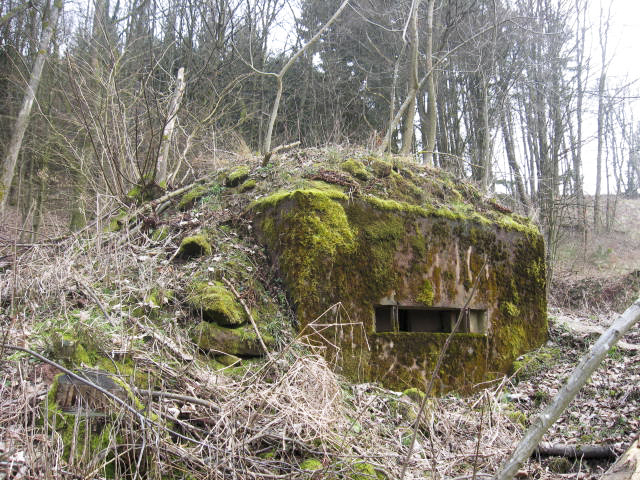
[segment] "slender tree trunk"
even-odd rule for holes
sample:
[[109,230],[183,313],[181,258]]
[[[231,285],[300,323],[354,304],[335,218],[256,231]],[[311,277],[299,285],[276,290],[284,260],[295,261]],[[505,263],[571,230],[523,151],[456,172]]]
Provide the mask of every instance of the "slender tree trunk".
[[168,173],[168,162],[169,152],[174,130],[178,111],[180,107],[185,88],[184,67],[181,67],[178,71],[176,79],[176,83],[174,95],[172,98],[168,114],[168,120],[163,130],[156,170],[156,184],[165,189]]
[[418,34],[417,19],[420,0],[413,0],[410,15],[409,23],[411,35],[411,49],[409,69],[409,95],[411,99],[407,112],[402,138],[402,146],[400,150],[400,154],[408,154],[411,150],[413,142],[416,107],[416,97],[418,93]]
[[604,94],[606,85],[607,39],[609,27],[610,13],[611,5],[606,19],[601,5],[600,23],[599,28],[599,37],[601,57],[601,73],[598,84],[598,103],[597,126],[597,153],[596,176],[596,189],[594,199],[594,232],[599,231],[601,220],[600,210],[601,194],[602,172],[602,158],[604,142],[605,114]]
[[425,66],[427,74],[426,80],[427,100],[426,125],[426,139],[423,139],[424,163],[429,166],[433,166],[433,161],[436,144],[436,135],[437,121],[435,75],[433,61],[433,16],[435,0],[427,0],[427,7],[426,46],[426,64]]
[[578,19],[578,27],[576,31],[576,74],[577,90],[576,121],[577,135],[574,147],[573,164],[574,183],[576,195],[576,201],[581,227],[584,259],[586,256],[587,234],[587,225],[586,204],[584,196],[582,172],[582,121],[584,90],[583,77],[584,51],[585,46],[586,24],[586,13],[588,6],[588,0],[585,1],[581,11],[580,4],[580,0],[576,0],[576,15]]
[[48,18],[43,19],[43,27],[39,47],[24,97],[7,150],[7,154],[0,167],[0,211],[4,210],[13,178],[24,135],[28,125],[32,108],[40,81],[45,60],[62,5],[62,0],[54,0],[50,8]]
[[478,146],[479,150],[478,154],[481,171],[481,182],[482,190],[486,192],[489,190],[489,185],[491,181],[492,173],[491,148],[491,140],[489,124],[489,116],[488,105],[489,105],[487,81],[484,74],[480,74],[480,95],[478,101],[480,102],[479,109],[480,120],[479,125],[479,133],[478,138],[480,141]]
[[516,157],[512,129],[512,120],[510,106],[508,102],[504,108],[500,120],[507,159],[514,178],[515,184],[516,197],[521,204],[525,206],[528,205],[522,177]]
[[593,228],[595,232],[599,231],[601,221],[600,214],[601,191],[602,177],[602,161],[604,141],[604,91],[606,83],[606,75],[603,69],[603,71],[598,82],[598,102],[597,125],[597,146],[596,169],[596,186],[594,198],[594,224]]
[[262,153],[266,156],[270,154],[273,131],[278,112],[283,90],[283,77],[299,57],[320,38],[323,33],[335,22],[342,12],[347,6],[350,0],[344,0],[337,10],[332,16],[315,35],[292,56],[283,67],[278,74],[272,74],[277,80],[276,98],[272,107],[267,130],[264,141]]

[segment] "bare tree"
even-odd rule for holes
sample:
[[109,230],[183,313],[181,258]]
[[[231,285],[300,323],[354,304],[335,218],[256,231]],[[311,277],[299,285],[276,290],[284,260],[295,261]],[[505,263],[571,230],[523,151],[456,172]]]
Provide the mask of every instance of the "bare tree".
[[166,124],[165,124],[160,145],[160,152],[158,156],[156,171],[156,183],[159,185],[166,183],[168,174],[168,163],[169,151],[177,117],[178,112],[184,92],[185,88],[184,67],[181,67],[178,71],[176,78],[176,84],[174,94],[171,100]]
[[323,33],[335,22],[342,12],[348,5],[350,0],[344,0],[337,10],[332,16],[315,35],[292,56],[277,74],[273,73],[259,72],[263,74],[275,77],[277,82],[276,96],[269,118],[267,130],[262,148],[262,152],[265,156],[269,155],[272,150],[271,146],[273,131],[278,112],[283,90],[283,77],[300,56],[311,46],[320,39]]
[[597,152],[596,175],[596,187],[594,199],[594,214],[593,218],[594,222],[594,231],[598,231],[601,223],[600,212],[602,175],[602,163],[604,143],[605,125],[605,95],[608,59],[607,54],[608,32],[610,23],[611,9],[611,5],[609,5],[609,9],[605,18],[604,13],[601,5],[600,23],[599,28],[599,41],[601,53],[601,72],[598,83],[598,102],[597,125]]
[[29,123],[31,112],[41,78],[45,60],[48,54],[49,47],[62,5],[62,0],[54,0],[49,9],[48,18],[42,20],[42,31],[38,50],[23,99],[22,106],[16,120],[13,132],[7,149],[7,153],[0,167],[1,172],[0,179],[0,212],[5,209],[18,158],[22,145],[23,138]]
[[419,56],[418,45],[419,41],[418,32],[418,22],[417,20],[419,7],[421,2],[420,0],[412,0],[411,9],[403,37],[404,43],[407,44],[406,35],[406,31],[409,30],[411,47],[410,54],[410,59],[408,71],[409,83],[409,91],[408,96],[410,100],[405,119],[405,123],[402,138],[402,146],[399,153],[408,154],[411,150],[414,134],[414,124],[416,108],[416,97],[418,93],[418,64]]

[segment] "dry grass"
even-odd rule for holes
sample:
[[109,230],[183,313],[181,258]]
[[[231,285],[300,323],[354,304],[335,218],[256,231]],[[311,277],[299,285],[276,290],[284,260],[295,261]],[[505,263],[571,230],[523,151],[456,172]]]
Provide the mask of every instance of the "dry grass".
[[[364,462],[389,479],[399,477],[418,405],[405,396],[369,384],[351,385],[342,380],[302,337],[289,341],[275,359],[231,375],[213,368],[195,349],[186,332],[184,318],[188,315],[179,304],[172,306],[173,320],[151,319],[152,307],[144,301],[154,288],[167,285],[179,291],[190,267],[165,262],[175,251],[180,235],[170,236],[160,244],[151,241],[143,234],[122,246],[124,232],[97,239],[70,239],[56,246],[31,246],[14,266],[0,275],[0,291],[7,314],[1,318],[6,343],[30,347],[46,355],[51,353],[52,332],[63,331],[94,339],[98,350],[111,359],[130,358],[138,370],[153,373],[155,393],[137,395],[146,407],[142,423],[133,414],[114,405],[108,415],[111,434],[109,445],[89,455],[90,436],[79,435],[71,447],[63,441],[65,432],[46,420],[46,394],[57,370],[28,356],[3,351],[0,388],[0,471],[8,478],[98,478],[111,468],[119,474],[152,478],[190,473],[191,478],[370,478]],[[419,428],[418,444],[409,462],[409,479],[432,475],[442,479],[494,471],[500,459],[508,452],[520,430],[502,413],[501,393],[506,384],[502,383],[471,398],[445,398],[432,401]],[[308,457],[320,460],[323,472],[304,471],[299,465]],[[147,315],[131,316],[130,306],[143,308]],[[132,382],[130,376],[122,375],[122,380]],[[82,433],[81,423],[74,428]],[[321,324],[332,323],[324,317]]]

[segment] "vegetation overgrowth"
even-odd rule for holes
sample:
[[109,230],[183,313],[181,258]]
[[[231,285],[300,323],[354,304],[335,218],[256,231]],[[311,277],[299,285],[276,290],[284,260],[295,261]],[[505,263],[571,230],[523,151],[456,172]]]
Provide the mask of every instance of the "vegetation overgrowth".
[[[304,152],[279,158],[281,168],[250,166],[257,185],[241,194],[242,185],[224,186],[232,167],[203,181],[206,193],[194,200],[190,210],[178,203],[156,216],[144,210],[138,217],[121,216],[120,228],[113,232],[107,219],[97,227],[51,244],[4,243],[1,247],[16,254],[0,271],[0,292],[3,310],[0,385],[0,461],[10,476],[46,478],[223,478],[397,478],[406,460],[413,478],[454,478],[493,474],[538,410],[553,396],[565,375],[594,336],[577,329],[565,311],[554,310],[550,343],[520,360],[512,376],[495,379],[471,396],[449,395],[429,400],[426,415],[416,424],[420,395],[417,391],[395,392],[373,384],[353,384],[336,375],[304,331],[296,334],[295,317],[280,279],[251,235],[251,225],[244,213],[269,181],[269,189],[314,188],[339,196],[357,195],[358,183],[327,168],[323,173],[312,170]],[[640,412],[631,401],[638,395],[631,374],[637,362],[633,348],[621,347],[610,354],[603,368],[547,437],[548,441],[612,445],[620,453],[640,424]],[[104,371],[129,393],[124,397],[138,414],[109,401],[99,412],[89,411],[81,398],[72,399],[68,412],[58,405],[59,369],[24,352],[12,351],[7,345],[23,346],[90,379],[94,370]],[[208,326],[224,330],[231,318],[250,336],[263,338],[271,356],[260,351],[229,355],[198,345],[197,331],[206,322],[203,305],[189,301],[199,293],[213,297],[218,308]],[[195,256],[179,254],[183,239],[199,235],[206,237],[212,250]],[[532,459],[523,472],[530,478],[555,478],[551,461]],[[575,461],[567,468],[595,476],[605,465]],[[471,197],[477,210],[490,203],[465,186],[461,204]],[[410,459],[405,459],[412,431],[418,429],[418,441]],[[433,180],[435,197],[449,188],[445,180]],[[403,182],[381,168],[386,180]],[[330,313],[349,315],[339,304]],[[504,305],[509,315],[518,315],[513,306]],[[325,315],[318,323],[337,321]],[[314,177],[332,178],[331,185]],[[294,168],[309,175],[293,175]],[[623,404],[626,416],[618,415]]]

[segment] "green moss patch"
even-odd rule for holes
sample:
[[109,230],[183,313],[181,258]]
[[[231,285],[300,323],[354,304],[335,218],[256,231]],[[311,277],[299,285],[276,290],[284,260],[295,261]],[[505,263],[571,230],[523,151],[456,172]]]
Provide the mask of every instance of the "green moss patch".
[[[211,353],[215,355],[226,354],[238,356],[261,356],[265,353],[260,344],[256,334],[252,327],[247,325],[237,328],[226,328],[210,322],[200,322],[193,330],[191,334],[192,340],[203,350]],[[273,337],[263,333],[262,338],[268,348],[272,348],[274,344]]]
[[374,158],[370,159],[370,165],[372,170],[374,174],[377,178],[385,178],[391,175],[393,165],[389,162]]
[[256,187],[257,183],[255,180],[251,179],[246,181],[239,186],[238,190],[241,194],[242,193],[252,190]]
[[212,254],[212,247],[205,234],[200,234],[192,236],[186,237],[182,240],[177,254],[183,258],[191,258],[205,255],[207,256]]
[[354,159],[350,159],[345,161],[340,164],[340,168],[344,171],[348,173],[358,180],[367,181],[369,180],[370,176],[365,167],[360,161]]
[[212,284],[205,282],[198,282],[191,286],[192,291],[187,298],[187,303],[192,309],[201,314],[203,319],[209,322],[215,322],[222,326],[238,326],[244,323],[247,319],[244,311],[242,307],[238,302],[233,294],[226,289],[219,281]]
[[208,192],[207,187],[200,185],[198,185],[187,192],[183,195],[178,204],[178,208],[181,210],[187,210],[193,207],[196,201],[204,197]]
[[434,294],[433,287],[430,280],[426,279],[423,284],[421,290],[419,294],[416,298],[416,300],[422,303],[427,306],[433,305],[434,299]]
[[300,468],[301,470],[310,471],[314,471],[323,469],[323,464],[319,460],[311,458],[309,458],[300,463]]
[[230,187],[235,187],[243,183],[249,176],[250,172],[248,166],[239,166],[234,169],[226,176],[225,181],[225,186]]

